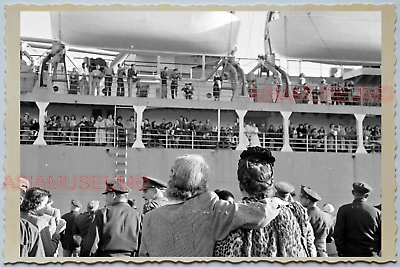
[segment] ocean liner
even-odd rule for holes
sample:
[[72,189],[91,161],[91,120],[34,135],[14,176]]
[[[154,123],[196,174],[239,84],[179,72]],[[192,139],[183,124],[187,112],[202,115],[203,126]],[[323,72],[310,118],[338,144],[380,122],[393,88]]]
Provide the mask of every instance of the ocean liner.
[[[375,189],[370,198],[372,204],[380,204],[381,172],[381,138],[380,13],[366,16],[357,12],[267,12],[264,31],[265,54],[252,56],[254,68],[246,71],[237,55],[237,40],[241,25],[240,17],[233,12],[51,12],[53,39],[34,38],[21,36],[20,123],[21,175],[30,180],[32,185],[45,187],[53,193],[54,205],[66,213],[72,198],[84,203],[95,199],[104,204],[102,196],[106,181],[122,176],[132,188],[130,195],[141,209],[143,202],[140,191],[141,177],[145,175],[168,181],[171,167],[175,158],[183,154],[196,153],[204,155],[214,174],[209,182],[210,190],[229,189],[239,200],[240,196],[236,175],[237,164],[241,151],[250,145],[269,147],[276,158],[275,180],[291,182],[299,190],[301,185],[309,186],[322,196],[322,203],[331,203],[336,207],[351,201],[351,184],[355,181],[365,181]],[[310,75],[299,69],[296,75],[289,73],[288,67],[281,64],[284,57],[298,60],[333,64],[328,75]],[[337,36],[343,26],[348,34]],[[72,52],[79,53],[81,57],[70,58]]]

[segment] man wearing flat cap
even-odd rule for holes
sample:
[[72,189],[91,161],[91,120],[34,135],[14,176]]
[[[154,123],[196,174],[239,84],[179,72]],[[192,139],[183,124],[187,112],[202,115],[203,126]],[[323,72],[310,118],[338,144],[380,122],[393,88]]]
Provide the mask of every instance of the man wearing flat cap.
[[329,214],[324,212],[317,207],[317,202],[321,200],[321,197],[315,192],[308,187],[302,186],[300,194],[300,203],[307,209],[310,223],[313,229],[315,239],[314,242],[317,252],[317,257],[328,257],[326,246],[326,239],[333,234],[334,218]]
[[353,188],[352,192],[354,199],[352,203],[341,206],[338,211],[334,235],[335,242],[339,256],[344,257],[374,257],[378,256],[381,250],[381,211],[366,203],[367,200],[372,189],[369,185],[363,182],[353,182]]
[[80,208],[82,207],[81,203],[77,200],[76,199],[72,199],[70,203],[70,212],[69,212],[60,217],[66,221],[66,226],[65,231],[61,233],[61,241],[63,249],[63,257],[77,257],[79,254],[79,243],[76,242],[73,237],[72,229],[76,219],[80,214]]
[[145,199],[145,203],[143,207],[143,214],[145,214],[150,211],[157,208],[165,205],[168,204],[168,199],[164,197],[164,190],[169,186],[164,181],[154,178],[146,176],[142,176],[143,181],[143,185],[141,189],[139,189],[139,191],[143,191],[143,198]]
[[106,200],[106,207],[100,209],[95,212],[94,221],[90,226],[89,231],[83,242],[81,256],[112,257],[128,257],[135,256],[139,248],[139,240],[142,224],[142,215],[128,204],[129,192],[129,188],[121,178],[111,183],[106,183],[106,190],[104,193]]
[[294,190],[294,186],[287,182],[282,181],[274,184],[276,190],[275,197],[277,197],[284,201],[286,201],[290,203],[288,207],[291,209],[288,209],[292,212],[302,230],[300,231],[302,235],[301,238],[304,247],[308,257],[316,257],[317,253],[314,241],[315,240],[312,226],[309,221],[309,217],[308,216],[307,211],[300,203],[296,202],[293,198],[295,195]]

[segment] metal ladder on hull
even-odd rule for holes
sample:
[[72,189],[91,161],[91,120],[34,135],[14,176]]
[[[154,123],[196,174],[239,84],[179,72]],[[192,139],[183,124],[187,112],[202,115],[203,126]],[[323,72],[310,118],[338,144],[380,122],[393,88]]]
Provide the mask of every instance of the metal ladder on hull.
[[123,145],[119,145],[121,144],[121,140],[119,139],[118,130],[120,129],[116,129],[116,136],[117,134],[116,141],[117,139],[116,148],[116,168],[115,175],[118,179],[123,178],[124,182],[126,182],[127,176],[127,167],[128,161],[127,163],[128,157],[128,145],[127,134],[125,131],[125,138]]

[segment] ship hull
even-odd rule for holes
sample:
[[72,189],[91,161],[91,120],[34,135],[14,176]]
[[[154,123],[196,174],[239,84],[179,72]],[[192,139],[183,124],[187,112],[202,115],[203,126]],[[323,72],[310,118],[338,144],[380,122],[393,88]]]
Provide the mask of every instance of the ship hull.
[[[62,213],[68,212],[70,199],[77,199],[84,204],[91,200],[99,200],[102,207],[105,203],[103,194],[106,179],[113,179],[115,170],[115,148],[109,148],[108,153],[105,147],[31,146],[21,145],[21,162],[29,162],[29,164],[21,164],[21,174],[32,181],[33,186],[44,186],[52,192],[54,200],[54,206],[60,208]],[[320,206],[326,203],[331,203],[337,208],[341,205],[352,201],[351,186],[354,181],[364,181],[371,185],[375,192],[379,192],[382,180],[375,177],[381,177],[381,154],[359,154],[354,158],[352,154],[332,153],[272,152],[276,159],[274,174],[275,181],[286,181],[292,183],[298,193],[301,185],[309,186],[322,196]],[[241,196],[237,178],[237,164],[241,151],[223,150],[169,149],[154,148],[150,149],[128,149],[127,155],[128,161],[127,169],[128,183],[131,188],[130,198],[135,198],[140,211],[143,205],[142,192],[137,190],[140,186],[141,175],[147,175],[161,179],[167,182],[169,178],[170,169],[176,157],[195,153],[203,155],[209,164],[212,171],[212,176],[208,182],[210,190],[221,189],[226,189],[234,193],[236,200],[240,200]],[[369,203],[375,205],[380,203],[379,193],[370,195]]]

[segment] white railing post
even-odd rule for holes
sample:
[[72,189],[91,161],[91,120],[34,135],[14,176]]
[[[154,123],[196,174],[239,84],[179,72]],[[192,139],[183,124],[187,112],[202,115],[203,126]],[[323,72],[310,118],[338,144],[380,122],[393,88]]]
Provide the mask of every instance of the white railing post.
[[309,143],[308,142],[308,134],[306,134],[306,152],[308,152]]
[[79,126],[78,128],[78,143],[77,145],[79,148],[80,144],[81,134],[81,130]]
[[192,131],[192,143],[191,141],[192,145],[191,144],[192,148],[193,150],[194,148],[194,131]]
[[262,133],[263,137],[263,148],[266,148],[265,143],[265,133]]
[[336,154],[338,150],[337,147],[337,134],[335,137],[335,152]]
[[325,134],[324,139],[324,152],[327,153],[327,137]]
[[114,126],[113,131],[113,135],[114,133],[113,140],[113,146],[116,147],[116,139],[117,137],[116,132],[117,130]]
[[165,131],[166,139],[166,148],[168,148],[168,130]]

